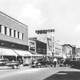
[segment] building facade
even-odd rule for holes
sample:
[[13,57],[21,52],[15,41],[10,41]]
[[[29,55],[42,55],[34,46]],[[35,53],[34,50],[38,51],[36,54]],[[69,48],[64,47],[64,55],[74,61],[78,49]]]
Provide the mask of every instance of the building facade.
[[31,53],[36,54],[47,55],[47,44],[41,41],[37,40],[37,37],[36,39],[32,38],[30,38],[29,41],[29,49]]
[[23,49],[28,50],[28,26],[18,21],[7,15],[2,12],[0,12],[0,47],[12,48],[19,49]]
[[55,29],[44,29],[42,30],[38,30],[34,31],[36,32],[38,36],[38,40],[40,40],[45,43],[47,44],[47,56],[51,56],[52,58],[54,51],[54,35]]
[[54,57],[62,57],[63,53],[62,55],[62,45],[58,42],[56,41],[54,44]]
[[73,49],[71,45],[69,44],[64,44],[62,47],[63,58],[72,58],[73,56]]

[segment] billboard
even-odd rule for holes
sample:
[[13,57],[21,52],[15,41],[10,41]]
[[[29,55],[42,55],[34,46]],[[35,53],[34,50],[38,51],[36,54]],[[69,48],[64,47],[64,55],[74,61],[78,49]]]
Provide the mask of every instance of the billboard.
[[29,49],[30,51],[34,51],[35,53],[36,49],[36,45],[35,41],[30,41],[29,44]]
[[47,38],[47,54],[48,56],[52,56],[52,48],[53,50],[52,45],[52,39],[51,38]]
[[45,54],[43,55],[47,54],[47,44],[43,42],[37,40],[36,43],[36,52],[39,54]]
[[47,49],[50,51],[52,51],[52,40],[49,38],[47,38]]

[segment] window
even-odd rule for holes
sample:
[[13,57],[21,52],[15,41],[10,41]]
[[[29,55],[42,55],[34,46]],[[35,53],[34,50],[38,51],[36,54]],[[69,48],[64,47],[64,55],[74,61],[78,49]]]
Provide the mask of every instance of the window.
[[7,26],[7,36],[9,36],[9,28]]
[[19,37],[19,31],[18,33],[18,39]]
[[0,34],[1,32],[1,24],[0,26]]
[[11,31],[12,33],[12,29],[9,30],[10,36],[12,35]]
[[12,28],[11,33],[12,34],[11,37],[14,37],[14,30]]
[[23,32],[22,35],[22,39],[23,41],[24,34]]
[[14,37],[16,37],[16,30],[14,30]]
[[5,30],[5,35],[7,35],[7,27],[3,28],[5,29],[4,32]]
[[3,26],[1,26],[1,33],[4,34],[5,34],[5,29],[4,31],[5,27]]
[[16,30],[16,38],[18,38],[18,32]]
[[20,31],[20,35],[19,37],[22,41],[22,33]]

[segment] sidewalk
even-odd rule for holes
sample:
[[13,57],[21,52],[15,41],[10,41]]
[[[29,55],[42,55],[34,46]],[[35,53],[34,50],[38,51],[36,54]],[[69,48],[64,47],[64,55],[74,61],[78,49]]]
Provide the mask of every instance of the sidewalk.
[[18,67],[20,68],[16,69],[18,68],[12,69],[12,67],[6,66],[0,66],[0,71],[11,70],[15,70],[15,69],[19,70],[17,69],[23,69],[24,68],[29,69],[31,67],[29,66],[20,66]]
[[[16,80],[14,79],[19,80],[24,80],[22,79],[24,75],[25,79],[26,80],[43,80],[49,77],[52,75],[55,75],[59,73],[59,72],[66,71],[80,71],[80,70],[75,69],[67,67],[54,67],[56,68],[52,67],[38,68],[31,68],[27,67],[23,67],[19,69],[16,69],[6,70],[0,71],[0,79],[1,80],[1,78],[7,77],[11,77],[12,79],[9,80]],[[18,79],[15,78],[18,77]],[[15,77],[14,78],[14,76],[15,76]],[[35,76],[35,77],[34,78],[34,76]],[[36,76],[37,76],[37,77],[36,78]],[[27,79],[28,78],[30,79]],[[6,79],[5,78],[5,80],[6,80]],[[7,78],[7,80],[8,80],[8,79]],[[47,80],[48,80],[49,79],[47,79]]]

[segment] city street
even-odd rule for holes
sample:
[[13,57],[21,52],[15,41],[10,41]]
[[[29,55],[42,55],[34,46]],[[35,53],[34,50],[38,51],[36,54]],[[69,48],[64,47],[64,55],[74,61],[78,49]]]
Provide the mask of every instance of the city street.
[[80,70],[66,67],[62,67],[50,68],[28,68],[24,67],[26,68],[17,69],[11,70],[13,69],[1,70],[0,73],[0,80],[80,80]]

